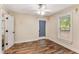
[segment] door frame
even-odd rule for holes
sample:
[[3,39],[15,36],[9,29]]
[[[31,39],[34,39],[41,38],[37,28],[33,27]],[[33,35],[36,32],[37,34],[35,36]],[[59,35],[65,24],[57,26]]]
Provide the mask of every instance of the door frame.
[[45,36],[43,37],[39,37],[39,21],[46,21],[46,18],[39,18],[38,21],[38,39],[45,39],[46,37],[46,23],[45,26]]

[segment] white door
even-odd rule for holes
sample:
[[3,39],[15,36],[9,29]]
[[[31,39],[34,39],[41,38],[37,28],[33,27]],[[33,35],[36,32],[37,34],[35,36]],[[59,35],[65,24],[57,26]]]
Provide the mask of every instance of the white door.
[[8,18],[8,47],[6,48],[10,48],[14,43],[14,17],[9,15]]
[[11,47],[14,43],[14,17],[9,15],[8,14],[5,20],[5,50]]

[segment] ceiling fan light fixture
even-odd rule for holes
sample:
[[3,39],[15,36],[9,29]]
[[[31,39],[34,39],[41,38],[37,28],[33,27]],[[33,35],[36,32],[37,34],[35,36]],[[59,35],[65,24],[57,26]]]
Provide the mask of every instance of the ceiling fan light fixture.
[[41,15],[45,15],[45,12],[43,11],[42,10]]
[[45,11],[37,11],[37,14],[41,15],[45,15]]
[[46,5],[44,4],[40,4],[38,5],[39,7],[37,13],[40,15],[45,15],[45,11]]
[[39,9],[41,9],[41,10],[46,8],[46,5],[44,4],[39,4]]

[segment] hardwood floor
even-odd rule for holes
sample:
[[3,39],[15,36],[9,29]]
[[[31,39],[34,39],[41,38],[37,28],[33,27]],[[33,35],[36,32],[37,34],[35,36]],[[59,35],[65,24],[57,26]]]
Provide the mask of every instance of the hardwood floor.
[[43,39],[41,40],[34,41],[30,42],[27,42],[15,44],[10,48],[4,52],[6,53],[4,54],[76,54],[76,53],[58,44],[47,39]]

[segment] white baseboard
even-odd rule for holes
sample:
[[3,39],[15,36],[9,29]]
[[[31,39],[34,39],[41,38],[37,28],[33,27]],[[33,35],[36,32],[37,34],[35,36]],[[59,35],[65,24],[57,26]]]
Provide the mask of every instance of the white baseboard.
[[46,37],[39,37],[39,39],[46,39]]
[[15,44],[17,43],[21,43],[26,42],[35,41],[39,39],[29,40],[31,39],[27,40],[26,38],[26,41],[16,41]]
[[40,37],[35,39],[29,40],[31,39],[27,40],[26,38],[26,41],[15,41],[15,43],[20,43],[27,42],[39,40],[44,39],[48,39],[45,37]]

